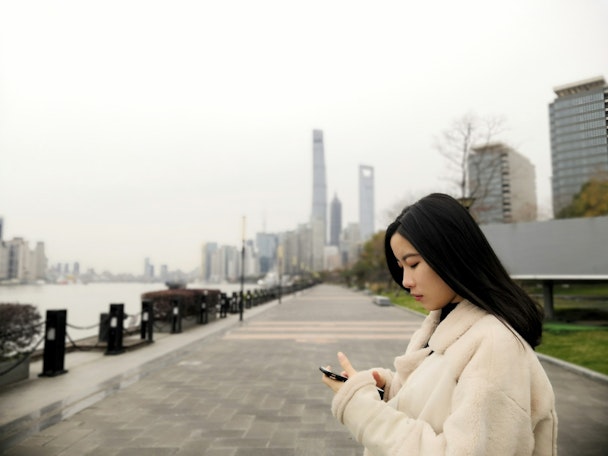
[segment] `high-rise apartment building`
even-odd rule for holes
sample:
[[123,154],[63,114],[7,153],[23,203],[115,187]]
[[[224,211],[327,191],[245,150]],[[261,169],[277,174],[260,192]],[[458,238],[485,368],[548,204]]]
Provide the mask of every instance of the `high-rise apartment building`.
[[373,237],[374,231],[374,168],[366,165],[359,165],[359,220],[361,241],[364,242]]
[[47,263],[44,244],[40,242],[37,243],[35,249],[30,249],[29,244],[24,238],[13,238],[11,241],[5,241],[0,243],[0,280],[6,280],[21,283],[30,283],[39,280],[46,280]]
[[549,106],[552,170],[553,211],[556,215],[572,202],[574,196],[580,191],[582,186],[596,175],[608,171],[608,87],[602,76],[553,88],[557,97]]
[[340,239],[340,235],[342,230],[342,205],[336,194],[330,204],[330,236],[329,245],[335,246],[339,246]]
[[535,169],[530,160],[509,147],[501,143],[495,143],[472,149],[473,153],[468,157],[469,195],[475,199],[471,210],[479,223],[506,223],[530,221],[536,220],[537,213],[535,175]]

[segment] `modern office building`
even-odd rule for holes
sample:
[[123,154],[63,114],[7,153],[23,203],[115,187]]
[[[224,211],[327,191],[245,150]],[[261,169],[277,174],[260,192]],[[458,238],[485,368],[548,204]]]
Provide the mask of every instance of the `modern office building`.
[[366,165],[359,165],[359,220],[361,241],[364,242],[373,237],[374,231],[374,168]]
[[343,231],[340,245],[341,261],[343,266],[352,267],[359,257],[362,243],[360,232],[360,223],[349,223]]
[[470,210],[480,224],[495,223],[506,223],[530,221],[536,220],[537,212],[535,176],[535,169],[530,160],[511,148],[501,143],[495,143],[472,149],[473,153],[468,157],[468,188],[469,194],[474,200]]
[[311,221],[317,220],[322,222],[324,228],[322,231],[323,235],[322,244],[324,246],[326,242],[327,220],[327,195],[326,172],[324,154],[323,132],[320,130],[313,130],[313,195]]
[[217,243],[213,242],[203,243],[201,250],[200,277],[201,280],[205,282],[217,280],[218,279],[213,277],[214,272],[213,267],[213,258],[219,247]]
[[146,257],[144,261],[144,265],[143,276],[145,280],[151,280],[155,277],[154,265],[153,265],[148,257]]
[[256,240],[257,254],[259,258],[259,269],[261,274],[265,274],[272,270],[276,265],[278,242],[278,237],[275,233],[256,233]]
[[553,213],[557,214],[572,202],[574,196],[580,191],[582,186],[595,176],[608,171],[608,87],[603,77],[597,77],[553,88],[557,97],[549,106],[552,172]]
[[323,269],[324,249],[327,238],[327,194],[326,173],[324,151],[323,132],[320,130],[313,130],[313,193],[312,210],[309,228],[310,230],[310,243],[311,255],[310,262],[306,262],[313,271],[320,271]]
[[335,194],[330,206],[330,234],[329,245],[334,246],[339,246],[340,239],[340,235],[342,230],[342,206],[341,202]]

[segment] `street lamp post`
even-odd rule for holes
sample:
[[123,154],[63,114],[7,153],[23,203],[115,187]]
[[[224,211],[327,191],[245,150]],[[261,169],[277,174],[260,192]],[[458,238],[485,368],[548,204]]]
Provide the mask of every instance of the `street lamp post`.
[[278,284],[279,288],[278,293],[278,300],[279,304],[281,303],[282,293],[282,266],[283,252],[282,245],[277,246],[277,254]]
[[242,223],[242,239],[241,262],[241,279],[240,302],[240,321],[244,320],[243,319],[243,314],[244,286],[244,282],[245,260],[245,216],[243,216]]

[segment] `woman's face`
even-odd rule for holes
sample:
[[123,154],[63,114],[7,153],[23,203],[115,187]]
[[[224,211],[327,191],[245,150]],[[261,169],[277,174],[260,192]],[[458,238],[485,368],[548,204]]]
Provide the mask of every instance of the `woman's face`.
[[397,232],[391,238],[390,243],[393,253],[403,271],[402,283],[404,287],[409,289],[411,295],[429,311],[441,309],[448,304],[458,302],[462,300],[435,272],[415,249],[407,239]]

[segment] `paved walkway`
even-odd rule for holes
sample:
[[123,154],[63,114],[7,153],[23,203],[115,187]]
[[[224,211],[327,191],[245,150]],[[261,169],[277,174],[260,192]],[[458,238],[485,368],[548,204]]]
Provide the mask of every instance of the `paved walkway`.
[[[32,379],[0,393],[0,454],[11,455],[79,456],[86,455],[162,455],[255,456],[362,455],[362,449],[332,416],[329,409],[332,393],[320,381],[319,365],[336,364],[335,354],[340,349],[348,354],[355,367],[391,366],[395,355],[402,353],[410,336],[422,319],[419,315],[394,307],[379,307],[372,304],[369,296],[328,285],[321,285],[292,296],[246,311],[244,322],[239,322],[237,315],[180,334],[155,337],[156,342],[139,350],[116,356],[104,356],[99,353],[68,354],[66,360],[67,374],[53,378],[37,378],[40,368],[33,367]],[[550,362],[543,361],[555,389],[560,422],[559,455],[604,455],[608,444],[608,383],[602,378],[591,378]]]

